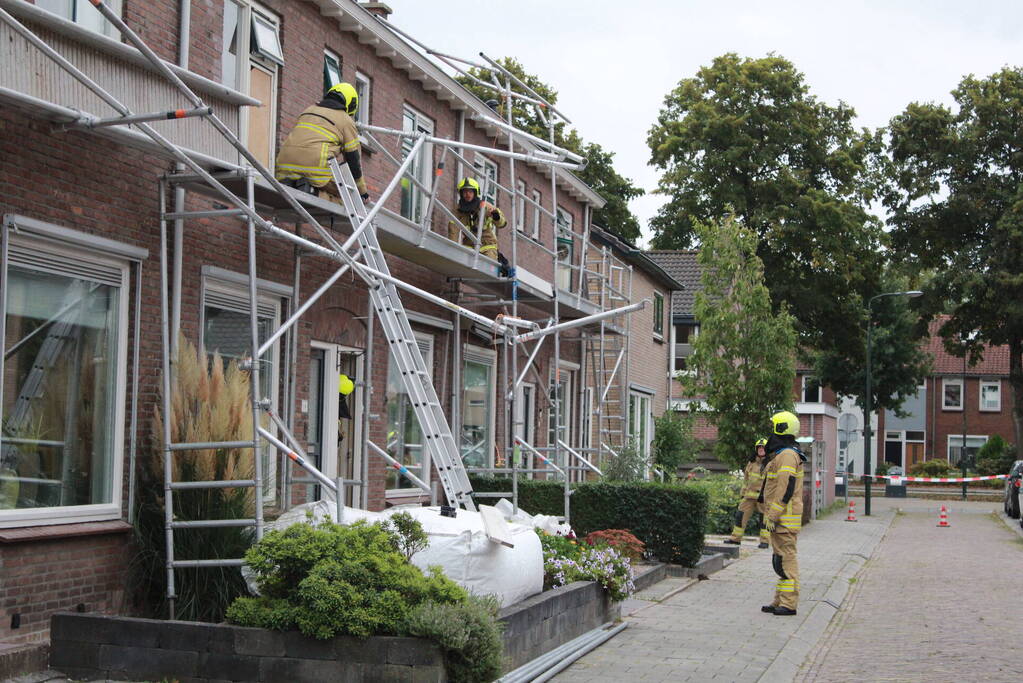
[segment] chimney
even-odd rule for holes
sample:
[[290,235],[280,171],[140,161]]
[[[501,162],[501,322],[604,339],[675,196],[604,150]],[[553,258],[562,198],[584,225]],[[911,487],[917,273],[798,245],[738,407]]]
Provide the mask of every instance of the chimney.
[[393,12],[392,8],[383,2],[365,2],[361,4],[367,11],[381,18],[386,20]]

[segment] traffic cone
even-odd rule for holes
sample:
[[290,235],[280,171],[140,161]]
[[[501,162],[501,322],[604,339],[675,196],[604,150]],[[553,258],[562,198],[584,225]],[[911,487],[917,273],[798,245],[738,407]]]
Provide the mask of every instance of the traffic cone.
[[943,503],[940,508],[938,527],[950,527],[948,520],[946,507]]
[[850,500],[848,512],[847,517],[845,521],[850,522],[857,522],[855,514],[855,505],[854,500]]

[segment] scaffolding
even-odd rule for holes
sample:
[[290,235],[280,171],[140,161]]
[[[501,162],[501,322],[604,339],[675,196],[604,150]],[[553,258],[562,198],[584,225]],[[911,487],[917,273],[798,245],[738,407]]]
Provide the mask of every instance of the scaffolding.
[[[601,475],[600,464],[625,446],[629,315],[648,302],[632,302],[631,270],[605,247],[591,260],[589,205],[585,209],[582,231],[575,232],[559,223],[558,174],[584,168],[584,158],[555,144],[556,124],[570,120],[504,67],[480,52],[485,65],[436,52],[379,18],[381,24],[476,83],[496,90],[506,101],[506,120],[476,114],[475,121],[507,136],[506,150],[412,132],[361,124],[360,131],[397,167],[386,188],[368,211],[358,196],[348,167],[331,164],[335,182],[345,205],[344,211],[281,185],[215,112],[101,0],[92,0],[94,6],[188,102],[188,108],[150,113],[134,112],[1,7],[1,20],[111,107],[119,116],[87,119],[64,129],[89,130],[113,126],[134,126],[180,165],[159,179],[162,394],[167,595],[173,618],[176,568],[241,566],[242,559],[175,559],[174,533],[196,528],[251,527],[257,540],[264,532],[264,447],[278,451],[284,474],[283,505],[289,507],[292,483],[315,482],[335,498],[340,516],[349,488],[359,490],[360,506],[368,506],[368,460],[372,453],[436,501],[438,493],[367,435],[372,393],[373,339],[379,326],[423,431],[447,504],[475,510],[474,498],[510,496],[517,508],[519,475],[557,476],[564,481],[564,518],[570,520],[570,484],[592,473]],[[180,310],[182,235],[185,220],[231,218],[246,226],[249,358],[241,364],[248,373],[254,433],[251,440],[209,443],[173,442],[169,418]],[[439,182],[428,188],[409,169],[424,144],[441,145],[440,171],[449,155],[462,166],[473,167],[465,153],[474,151],[509,160],[510,188],[495,184],[494,190],[510,198],[511,254],[509,271],[480,280],[456,278],[455,302],[391,276],[377,238],[376,218],[401,182],[411,183],[429,196],[419,225],[421,245],[432,228],[433,208],[462,224],[436,196]],[[287,407],[282,417],[260,392],[261,359],[346,272],[357,275],[370,291],[366,320],[365,379],[359,382],[362,408],[361,479],[329,478],[313,465],[295,434],[297,334],[290,334],[285,374]],[[460,402],[454,395],[447,419],[401,302],[399,290],[426,300],[453,313],[452,383],[461,371],[461,324],[464,319],[489,331],[503,347],[499,396],[503,399],[504,462],[477,469],[465,468],[455,431],[460,429]],[[517,275],[520,205],[531,205],[550,221],[555,247],[530,242],[552,258],[550,316],[540,321],[520,318],[520,282]],[[266,340],[259,336],[257,242],[263,236],[294,247],[294,311]],[[568,441],[559,363],[563,343],[580,343],[580,392],[587,390],[586,373],[592,374],[592,389],[601,395],[595,406],[596,426],[587,421],[585,445],[574,448]],[[242,164],[203,164],[149,125],[151,121],[197,117],[213,126],[245,160]],[[174,513],[175,491],[229,487],[253,489],[253,517],[225,520],[177,520]],[[252,478],[227,481],[173,481],[173,459],[182,452],[226,448],[249,450],[252,457]],[[515,411],[520,387],[531,372],[549,405],[552,439],[544,447],[522,438],[523,418]],[[545,167],[550,173],[550,207],[537,203],[516,189],[516,161]],[[298,303],[304,256],[324,257],[338,268],[317,290]],[[514,127],[512,102],[528,103],[548,126],[547,141]],[[167,207],[169,191],[192,190],[228,202],[227,208],[185,211],[181,200]],[[511,492],[473,493],[468,477],[470,471],[509,475]],[[291,231],[261,216],[256,189],[272,193],[297,228]],[[472,245],[472,269],[497,271],[498,263],[481,253],[483,220],[474,232],[462,231]],[[563,289],[577,300],[593,303],[597,312],[563,321],[559,293]],[[314,215],[346,220],[352,231],[342,244]],[[393,136],[412,143],[403,159],[390,153],[376,136]],[[557,247],[559,238],[582,240],[578,263],[567,261]],[[548,382],[535,361],[546,340],[551,339],[553,368]],[[470,306],[500,307],[503,311],[493,318],[471,310]],[[490,73],[493,83],[485,82],[462,67]],[[298,235],[299,225],[311,228],[318,240]],[[292,463],[309,473],[309,479],[293,477]],[[581,335],[563,341],[561,333],[581,327]],[[567,288],[559,287],[564,272]]]

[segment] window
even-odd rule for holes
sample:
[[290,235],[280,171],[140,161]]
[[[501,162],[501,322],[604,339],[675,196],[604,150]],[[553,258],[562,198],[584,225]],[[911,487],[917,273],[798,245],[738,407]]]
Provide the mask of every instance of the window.
[[[960,435],[948,435],[948,441],[947,456],[950,463],[958,465],[961,457],[963,440],[961,433]],[[981,447],[987,442],[988,438],[986,435],[979,436],[971,435],[967,435],[966,440],[966,450],[968,458],[974,462],[977,454]]]
[[359,100],[359,107],[356,113],[355,119],[358,124],[370,124],[371,92],[371,79],[363,73],[357,71],[355,75],[355,86]]
[[242,108],[241,138],[257,159],[271,169],[275,153],[275,126],[277,111],[277,81],[279,68],[284,62],[279,35],[280,23],[276,16],[251,0],[225,0],[221,55],[222,59],[221,83],[261,100],[261,106]]
[[819,384],[815,379],[808,375],[801,375],[801,381],[802,385],[801,390],[801,401],[807,403],[817,403],[821,401],[821,388]]
[[526,209],[526,183],[520,179],[516,184],[516,191],[515,205],[516,209],[515,222],[516,229],[520,232],[524,232],[526,223],[525,217]]
[[[401,185],[401,215],[417,224],[422,221],[428,191],[432,183],[432,145],[425,143],[420,149],[416,159],[412,163],[408,170],[409,175],[419,181],[419,186],[403,178]],[[403,131],[410,133],[425,133],[432,136],[434,130],[433,122],[413,109],[405,107],[403,114]],[[415,143],[414,139],[402,137],[402,160],[408,156]]]
[[653,333],[656,338],[663,339],[664,323],[664,296],[659,292],[654,292],[653,299]]
[[42,520],[53,523],[119,518],[121,513],[122,467],[125,431],[129,263],[97,249],[34,238],[22,233],[10,237],[7,269],[2,275],[5,355],[0,361],[3,386],[0,408],[0,527]]
[[462,375],[463,387],[461,417],[461,450],[463,461],[466,467],[487,467],[492,465],[492,455],[494,451],[494,394],[496,386],[495,375],[495,354],[488,350],[465,346]]
[[956,411],[961,411],[963,408],[963,386],[962,379],[943,379],[943,401],[942,406],[943,410]]
[[540,240],[540,231],[542,208],[542,193],[538,190],[534,189],[532,192],[532,199],[534,203],[533,210],[531,233],[530,236],[536,240]]
[[[35,0],[36,6],[76,23],[97,33],[110,37],[117,37],[119,33],[107,19],[87,0]],[[108,5],[116,14],[121,15],[121,0],[107,0]]]
[[[536,386],[532,383],[524,382],[519,385],[515,408],[515,420],[514,431],[515,435],[531,446],[535,447]],[[519,467],[528,467],[530,460],[530,452],[525,448],[520,447]]]
[[[250,341],[250,303],[246,276],[215,268],[206,267],[203,277],[201,345],[211,357],[217,352],[225,361],[249,359],[252,353]],[[258,284],[257,319],[258,337],[261,345],[277,329],[282,319],[282,298],[289,287],[260,280]],[[269,400],[275,412],[279,405],[279,394],[283,379],[283,365],[280,359],[282,340],[278,340],[259,360],[259,393],[261,398]],[[261,448],[262,468],[264,479],[264,500],[272,503],[276,490],[276,464],[278,460],[276,449],[264,441]]]
[[993,412],[997,412],[1001,410],[1000,401],[1000,380],[982,380],[980,383],[980,403],[979,407],[980,411]]
[[573,215],[563,208],[559,206],[556,213],[557,223],[557,249],[558,261],[557,284],[558,288],[568,291],[572,291],[572,264],[574,260],[574,243],[572,227],[573,223]]
[[673,370],[677,373],[685,373],[689,371],[687,364],[687,358],[693,353],[692,340],[698,335],[698,326],[694,323],[675,323],[673,326]]
[[[401,380],[400,372],[392,358],[389,365],[386,394],[387,434],[386,450],[394,458],[403,464],[408,470],[426,483],[430,482],[430,459],[425,447],[422,430],[414,411],[411,400]],[[415,333],[417,345],[423,356],[427,368],[433,368],[433,347],[434,339],[432,335]],[[395,470],[388,468],[386,488],[391,490],[418,488]]]
[[652,420],[651,405],[651,395],[634,391],[629,391],[628,436],[632,444],[643,457],[649,458],[652,435],[651,424]]
[[487,158],[477,154],[474,160],[474,170],[476,174],[476,178],[481,186],[481,192],[482,198],[492,204],[497,205],[498,199],[498,167],[496,163]]
[[323,91],[325,93],[335,85],[341,82],[341,60],[339,56],[329,51],[325,51],[324,56],[323,79]]
[[593,402],[594,402],[594,387],[587,387],[583,389],[582,400],[582,408],[580,412],[580,436],[578,440],[579,447],[584,451],[592,447],[593,416],[594,412]]
[[[571,418],[573,411],[572,399],[574,395],[572,389],[574,382],[574,374],[563,367],[559,371],[560,379],[555,383],[552,379],[550,392],[549,396],[551,403],[548,407],[548,447],[551,448],[547,455],[554,453],[553,447],[558,439],[571,446]],[[566,464],[567,454],[561,449],[557,458],[553,458],[558,466],[564,468]],[[557,419],[555,424],[555,402],[559,405]]]

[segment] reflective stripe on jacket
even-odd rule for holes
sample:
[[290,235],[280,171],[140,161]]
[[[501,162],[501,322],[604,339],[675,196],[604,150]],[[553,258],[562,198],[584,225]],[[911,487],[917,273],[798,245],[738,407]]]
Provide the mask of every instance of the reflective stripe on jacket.
[[[507,226],[507,220],[499,208],[483,200],[481,204],[484,220],[482,232],[480,238],[480,252],[492,258],[497,258],[498,248],[496,230]],[[476,223],[478,219],[478,213],[465,213],[458,211],[457,204],[452,211],[469,233],[476,236]],[[449,220],[449,239],[473,247],[473,240],[463,233],[456,222]],[[500,218],[496,221],[491,217],[491,213],[496,210]],[[462,239],[458,239],[461,233]]]
[[[784,448],[776,453],[766,467],[766,480],[764,492],[765,514],[777,518],[779,526],[792,531],[798,531],[801,527],[801,522],[803,507],[803,460],[799,452],[791,448]],[[783,499],[792,481],[792,496],[786,503]]]
[[[345,153],[360,153],[360,145],[355,123],[347,113],[341,110],[318,106],[311,106],[300,115],[297,123],[282,144],[276,160],[275,174],[278,179],[285,180],[305,178],[314,186],[319,187],[333,181],[328,162],[333,157],[338,157],[341,162]],[[364,179],[356,178],[360,192],[365,193]]]

